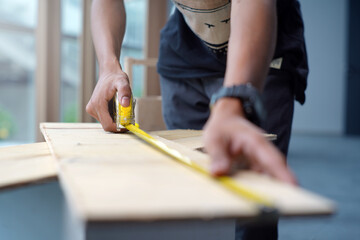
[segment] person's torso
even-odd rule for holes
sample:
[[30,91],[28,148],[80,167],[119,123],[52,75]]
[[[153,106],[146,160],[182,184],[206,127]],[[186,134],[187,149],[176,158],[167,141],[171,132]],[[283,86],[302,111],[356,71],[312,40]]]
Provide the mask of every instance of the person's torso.
[[[160,53],[159,58],[158,69],[159,73],[169,77],[179,78],[214,77],[219,77],[224,76],[226,65],[227,49],[230,32],[230,26],[231,0],[174,0],[175,10],[161,34]],[[299,94],[304,91],[306,86],[307,66],[306,52],[303,35],[303,24],[299,4],[296,0],[277,0],[278,29],[276,50],[274,56],[273,67],[293,73],[298,79],[295,85],[298,84],[301,89]],[[304,101],[300,98],[300,102]]]
[[205,45],[211,49],[213,53],[218,54],[226,54],[228,42],[230,34],[230,24],[231,2],[228,0],[207,0],[203,1],[181,0],[175,0],[174,4],[178,10],[182,13],[184,19],[187,25],[197,37],[201,39]]

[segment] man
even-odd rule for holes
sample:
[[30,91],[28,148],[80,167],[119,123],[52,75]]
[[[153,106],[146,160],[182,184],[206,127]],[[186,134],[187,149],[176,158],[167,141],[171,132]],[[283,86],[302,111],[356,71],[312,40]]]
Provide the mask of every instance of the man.
[[[229,170],[232,162],[244,155],[250,168],[270,175],[285,182],[296,184],[296,179],[287,167],[285,162],[290,136],[293,112],[294,98],[303,103],[305,99],[304,91],[306,87],[307,63],[303,32],[303,25],[298,2],[294,0],[207,0],[177,0],[173,2],[177,8],[162,31],[158,68],[161,78],[161,85],[164,119],[169,129],[184,128],[200,129],[204,127],[204,141],[206,149],[213,160],[211,170],[214,175],[226,174]],[[131,95],[128,78],[119,64],[120,51],[125,27],[125,13],[123,1],[109,0],[105,1],[94,0],[92,8],[92,30],[94,43],[99,64],[99,80],[86,109],[88,113],[98,120],[106,131],[116,131],[116,127],[108,112],[108,102],[118,90],[119,100],[123,106],[128,106]],[[276,227],[272,226],[267,230],[263,228],[261,236],[256,229],[245,231],[244,238],[277,238]],[[277,148],[263,137],[263,131],[253,123],[263,126],[264,131],[278,135]],[[264,114],[257,92],[261,92],[267,114],[267,121],[261,121]],[[209,104],[211,97],[213,106],[210,114]],[[270,64],[274,67],[269,70]]]

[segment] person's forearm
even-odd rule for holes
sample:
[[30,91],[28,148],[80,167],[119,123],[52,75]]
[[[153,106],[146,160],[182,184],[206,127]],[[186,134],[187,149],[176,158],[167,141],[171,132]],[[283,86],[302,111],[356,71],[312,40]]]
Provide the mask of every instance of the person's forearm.
[[269,66],[273,56],[276,42],[277,28],[276,5],[276,0],[233,0],[231,8],[231,32],[229,42],[228,50],[227,67],[225,77],[224,85],[229,86],[251,82],[257,89],[262,90],[264,80],[268,72]]
[[100,74],[105,71],[109,70],[109,68],[114,70],[121,69],[119,62],[120,52],[126,24],[126,15],[124,7],[124,4],[122,0],[94,0],[92,5],[91,14],[91,23],[92,35],[97,57],[99,65]]
[[[267,174],[280,180],[292,184],[296,184],[296,178],[288,168],[285,163],[285,158],[275,146],[263,137],[263,131],[243,117],[245,116],[242,106],[242,102],[235,98],[221,98],[216,103],[212,109],[210,117],[205,126],[203,137],[206,151],[212,159],[212,164],[211,171],[213,175],[220,176],[229,173],[232,168],[234,161],[239,161],[244,163],[249,166],[249,169]],[[276,39],[276,27],[277,23],[276,14],[276,0],[233,0],[231,12],[231,30],[229,44],[227,63],[224,85],[229,86],[247,83],[251,83],[260,90],[262,90],[264,81],[268,72],[270,62],[273,57]]]

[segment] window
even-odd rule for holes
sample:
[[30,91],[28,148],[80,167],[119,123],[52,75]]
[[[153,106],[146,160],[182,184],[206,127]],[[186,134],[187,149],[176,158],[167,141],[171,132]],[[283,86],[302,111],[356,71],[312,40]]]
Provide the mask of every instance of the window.
[[81,46],[80,39],[82,24],[82,0],[62,0],[61,5],[61,82],[61,89],[60,100],[61,104],[60,113],[61,122],[78,122],[79,100],[79,86],[81,74],[80,71],[80,54]]
[[[88,26],[87,22],[83,24],[83,16],[84,6],[90,4],[91,0],[60,0],[61,10],[58,6],[59,2],[31,0],[0,0],[0,131],[0,145],[7,145],[12,142],[17,143],[35,142],[39,121],[53,121],[76,122],[80,120],[80,112],[84,110],[78,106],[89,96],[89,83],[86,89],[86,94],[80,92],[81,80],[81,54],[82,46],[81,35],[84,26]],[[127,22],[120,62],[123,66],[125,56],[136,58],[144,58],[145,31],[148,5],[149,0],[125,0],[125,6],[127,13]],[[61,49],[60,56],[54,56],[57,51],[47,53],[47,47],[36,52],[36,34],[39,33],[40,39],[49,45],[59,43],[51,37],[50,29],[58,32],[57,18],[53,17],[56,13],[61,14]],[[136,65],[133,69],[133,92],[136,97],[141,96],[144,76],[144,68]],[[43,89],[47,86],[57,86],[57,67],[60,68],[60,104],[52,98],[53,94],[48,94],[48,89]],[[37,26],[37,22],[40,17],[46,19],[55,20],[48,25]],[[51,68],[46,68],[37,64],[37,57],[46,63],[51,62]],[[37,99],[47,104],[36,106]],[[40,9],[54,12],[37,12],[40,5]],[[35,73],[41,73],[39,79],[35,79]],[[51,78],[47,76],[49,72],[55,74]],[[60,66],[57,62],[57,57],[61,59]],[[54,94],[58,89],[51,88]],[[56,115],[52,113],[60,113],[60,118]],[[156,4],[163,4],[165,3],[160,1]],[[39,89],[34,88],[39,85]],[[44,73],[44,69],[48,72]]]
[[[79,103],[80,67],[80,58],[81,44],[80,40],[82,23],[81,0],[62,0],[62,17],[61,22],[62,26],[61,67],[61,121],[66,122],[77,122],[79,114]],[[124,58],[128,56],[136,58],[143,58],[144,33],[146,12],[146,0],[125,0],[125,6],[127,14],[127,21],[121,56],[121,64],[124,65]],[[142,91],[143,67],[137,65],[134,69],[134,82],[133,90],[135,96],[140,96]]]
[[35,135],[35,110],[34,87],[34,74],[36,66],[35,43],[35,31],[37,16],[37,0],[0,0],[0,101],[0,145],[3,141],[12,142],[29,142],[34,141]]
[[[126,30],[123,43],[121,54],[121,59],[120,61],[123,67],[124,65],[124,57],[131,57],[140,59],[144,58],[144,41],[145,29],[146,7],[147,7],[146,0],[125,0],[125,5],[127,16]],[[141,96],[143,83],[144,74],[144,70],[142,66],[134,66],[133,71],[133,84],[132,88],[134,97],[137,97]]]

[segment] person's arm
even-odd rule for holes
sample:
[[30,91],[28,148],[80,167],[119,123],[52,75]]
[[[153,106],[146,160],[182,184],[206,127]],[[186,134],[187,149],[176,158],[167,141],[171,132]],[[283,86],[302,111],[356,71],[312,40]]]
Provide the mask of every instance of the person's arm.
[[[241,155],[245,156],[249,163],[251,169],[266,173],[280,180],[291,183],[296,183],[295,177],[286,166],[285,157],[269,142],[264,138],[262,130],[251,123],[245,118],[241,103],[238,99],[230,98],[222,98],[217,101],[212,110],[210,118],[205,127],[204,135],[205,147],[213,160],[212,165],[212,173],[215,175],[222,175],[229,172],[231,163]],[[231,8],[231,29],[228,49],[227,66],[224,82],[224,86],[229,86],[250,83],[260,91],[262,90],[271,60],[273,56],[276,42],[277,27],[276,4],[276,0],[233,0]]]
[[126,16],[123,0],[94,0],[92,4],[91,15],[91,27],[94,44],[99,65],[99,79],[91,98],[86,107],[86,111],[100,122],[106,131],[116,131],[116,125],[113,121],[108,111],[108,103],[118,90],[119,102],[124,106],[128,106],[130,101],[131,91],[129,84],[128,76],[123,72],[119,62],[120,53],[125,30]]

